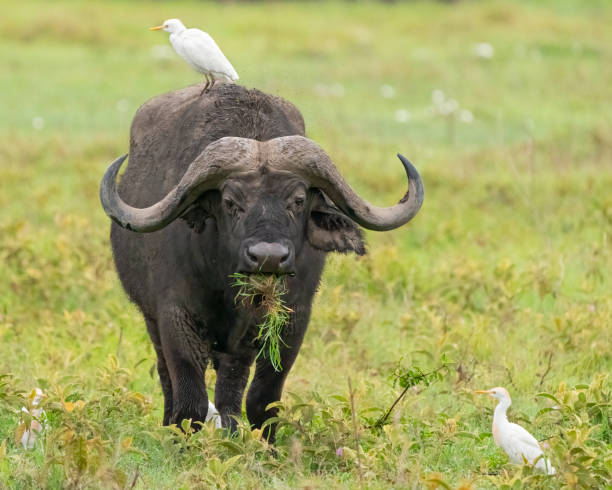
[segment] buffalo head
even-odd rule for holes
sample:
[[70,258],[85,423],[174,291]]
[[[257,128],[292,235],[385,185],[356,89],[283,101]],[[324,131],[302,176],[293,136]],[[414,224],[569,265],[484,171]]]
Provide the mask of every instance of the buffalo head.
[[402,156],[398,155],[405,168],[408,179],[408,191],[398,204],[387,208],[380,208],[372,205],[357,195],[345,181],[328,156],[316,143],[302,136],[284,136],[262,142],[247,138],[225,137],[212,143],[192,162],[180,181],[162,200],[147,208],[134,208],[125,203],[116,192],[116,177],[127,155],[116,160],[108,169],[101,184],[100,193],[105,212],[122,227],[137,232],[151,232],[162,229],[178,218],[184,219],[196,232],[202,232],[209,220],[213,220],[223,244],[230,253],[230,270],[238,272],[295,273],[295,261],[307,240],[314,248],[324,251],[355,252],[362,255],[365,250],[358,224],[367,229],[382,231],[397,228],[412,219],[421,207],[423,200],[423,186],[416,169]]

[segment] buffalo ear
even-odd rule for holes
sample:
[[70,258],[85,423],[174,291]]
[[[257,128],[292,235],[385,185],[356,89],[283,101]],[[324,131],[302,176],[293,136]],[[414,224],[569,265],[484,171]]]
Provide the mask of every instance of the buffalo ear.
[[308,241],[314,248],[328,252],[335,251],[343,253],[353,252],[363,256],[366,252],[362,231],[352,220],[347,217],[337,208],[333,204],[321,191],[315,189],[307,226],[307,233]]
[[205,229],[207,220],[214,217],[212,210],[217,200],[210,192],[206,193],[189,206],[186,210],[180,217],[180,219],[184,220],[190,228],[191,228],[197,233],[202,233]]

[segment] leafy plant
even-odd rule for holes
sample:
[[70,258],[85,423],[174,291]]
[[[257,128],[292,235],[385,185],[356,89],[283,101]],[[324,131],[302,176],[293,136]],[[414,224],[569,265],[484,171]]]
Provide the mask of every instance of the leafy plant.
[[244,306],[248,305],[254,307],[257,313],[263,317],[258,326],[258,334],[255,340],[261,341],[262,346],[258,353],[257,357],[262,355],[269,360],[276,371],[282,371],[280,351],[280,346],[283,341],[281,335],[283,329],[288,322],[292,311],[284,302],[283,296],[286,292],[283,276],[279,276],[268,274],[254,274],[248,275],[234,272],[230,277],[234,280],[232,285],[238,288],[235,298],[235,302]]
[[609,375],[602,373],[595,376],[590,384],[580,384],[569,388],[566,383],[561,383],[554,393],[542,392],[539,396],[550,400],[556,404],[538,411],[537,418],[542,421],[552,418],[559,428],[558,433],[547,442],[552,447],[559,471],[568,487],[578,486],[603,488],[612,484],[612,450],[610,429],[612,409],[612,389],[609,382]]
[[396,368],[390,377],[394,386],[399,385],[403,390],[390,407],[375,423],[373,427],[382,427],[386,422],[389,416],[395,407],[406,394],[410,388],[422,384],[426,387],[437,381],[443,381],[443,372],[448,370],[449,366],[455,363],[447,360],[444,354],[442,356],[442,364],[434,370],[426,373],[419,367],[414,365],[408,368],[404,368],[401,364],[401,359],[398,363]]

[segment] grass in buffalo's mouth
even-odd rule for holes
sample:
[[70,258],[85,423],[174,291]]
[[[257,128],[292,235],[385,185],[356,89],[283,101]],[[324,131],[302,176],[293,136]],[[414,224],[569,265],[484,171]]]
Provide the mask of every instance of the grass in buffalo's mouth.
[[236,304],[251,305],[263,313],[263,318],[258,327],[258,334],[255,340],[262,340],[262,346],[256,358],[262,355],[269,359],[275,371],[281,371],[280,344],[284,343],[281,336],[282,330],[289,320],[289,316],[292,311],[284,302],[282,297],[286,291],[284,277],[270,274],[251,274],[235,273],[230,276],[233,280],[232,285],[239,288],[235,298]]

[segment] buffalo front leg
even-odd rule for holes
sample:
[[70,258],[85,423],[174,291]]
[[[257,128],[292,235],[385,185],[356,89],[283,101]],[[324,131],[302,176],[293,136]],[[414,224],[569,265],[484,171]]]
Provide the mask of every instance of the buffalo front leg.
[[244,392],[248,379],[251,365],[256,354],[241,356],[235,356],[228,354],[218,352],[214,354],[214,366],[217,372],[217,379],[215,389],[215,405],[221,416],[222,424],[224,428],[229,428],[232,433],[236,430],[237,423],[233,416],[237,417],[241,415],[242,402]]
[[[300,349],[307,326],[310,314],[310,310],[301,313],[297,307],[289,323],[283,330],[282,336],[283,342],[280,349],[282,371],[276,371],[269,360],[262,355],[257,359],[255,373],[247,395],[246,408],[249,421],[255,428],[261,428],[262,424],[269,418],[277,415],[278,410],[274,408],[266,410],[267,405],[280,400],[285,379],[294,363]],[[263,437],[273,444],[275,439],[276,423],[265,427]]]
[[198,328],[198,323],[183,309],[174,306],[164,310],[159,323],[161,344],[172,392],[172,409],[168,422],[179,425],[185,419],[190,419],[194,422],[204,422],[208,411],[208,399],[205,383],[205,372],[210,353],[210,348],[208,343],[201,334],[202,330]]
[[169,425],[173,410],[172,387],[171,381],[167,366],[161,350],[158,354],[157,368],[164,398],[164,408],[163,425]]
[[157,322],[151,318],[145,316],[145,321],[149,335],[151,339],[155,349],[157,357],[157,369],[164,399],[164,408],[163,425],[169,425],[172,412],[172,386],[168,370],[161,345],[161,342],[157,325]]

